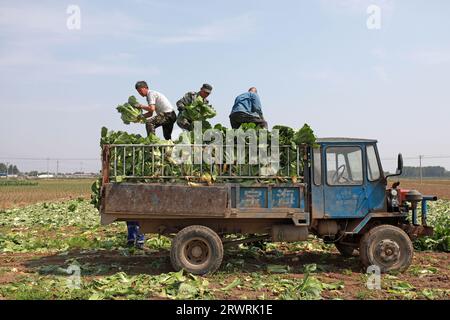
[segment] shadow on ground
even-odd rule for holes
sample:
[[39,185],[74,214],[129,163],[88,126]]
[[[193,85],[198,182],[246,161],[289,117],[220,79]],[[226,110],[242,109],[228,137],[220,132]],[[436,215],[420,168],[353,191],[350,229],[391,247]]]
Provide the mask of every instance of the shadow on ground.
[[[125,249],[121,250],[91,250],[85,251],[75,250],[53,255],[24,260],[22,264],[28,271],[43,274],[61,275],[70,264],[79,264],[83,276],[107,276],[123,271],[130,275],[137,275],[141,274],[158,275],[174,271],[171,265],[168,250],[158,251],[147,250],[142,252]],[[219,272],[226,273],[236,273],[267,272],[267,266],[271,265],[286,266],[286,273],[299,274],[303,273],[305,265],[312,264],[317,264],[317,273],[340,273],[345,269],[354,272],[362,272],[358,257],[345,258],[338,253],[307,251],[274,256],[262,253],[249,255],[245,250],[230,250],[225,252],[225,256]]]

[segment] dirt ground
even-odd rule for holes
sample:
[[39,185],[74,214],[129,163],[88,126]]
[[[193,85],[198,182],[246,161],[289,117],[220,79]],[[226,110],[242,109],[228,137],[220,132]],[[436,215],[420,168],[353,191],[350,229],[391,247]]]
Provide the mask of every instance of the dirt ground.
[[[313,275],[323,283],[342,283],[342,290],[323,291],[322,298],[329,299],[425,299],[429,293],[440,299],[450,299],[450,257],[449,253],[429,252],[416,252],[413,264],[408,271],[400,274],[382,275],[381,282],[381,290],[369,290],[366,285],[366,279],[358,257],[344,258],[336,250],[328,253],[320,252],[286,252],[275,261],[271,258],[263,257],[246,257],[238,269],[226,270],[226,266],[234,261],[233,251],[228,253],[217,275],[212,275],[205,278],[217,289],[214,299],[238,299],[244,297],[248,299],[257,299],[263,294],[266,299],[277,298],[276,292],[267,287],[255,290],[250,286],[240,286],[224,294],[220,289],[220,282],[230,283],[237,278],[243,279],[257,272],[264,273],[257,267],[262,264],[276,263],[288,266],[289,272],[280,276],[284,279],[301,279],[305,275],[300,271],[304,265],[315,264],[319,267]],[[35,273],[41,273],[42,267],[64,266],[67,261],[75,259],[81,264],[88,265],[94,270],[103,270],[86,276],[82,280],[87,281],[95,278],[109,276],[121,271],[131,276],[140,274],[157,275],[172,271],[169,259],[169,252],[164,250],[159,252],[148,251],[134,256],[124,256],[119,250],[93,252],[79,251],[71,251],[66,255],[30,253],[0,254],[0,264],[4,271],[0,275],[0,286],[11,283]],[[156,266],[153,261],[160,261]]]

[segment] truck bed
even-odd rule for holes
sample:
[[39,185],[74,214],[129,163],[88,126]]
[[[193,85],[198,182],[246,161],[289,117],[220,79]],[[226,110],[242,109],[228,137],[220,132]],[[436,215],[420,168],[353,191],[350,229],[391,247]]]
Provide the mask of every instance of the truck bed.
[[295,218],[298,224],[309,223],[309,216],[305,209],[305,184],[287,184],[243,186],[238,184],[221,184],[209,186],[197,186],[148,183],[108,183],[104,185],[103,191],[101,211],[103,223],[109,223],[116,220],[128,220],[135,219],[139,220],[154,219],[177,219],[181,218],[190,219],[215,218],[247,218],[269,219],[282,218]]

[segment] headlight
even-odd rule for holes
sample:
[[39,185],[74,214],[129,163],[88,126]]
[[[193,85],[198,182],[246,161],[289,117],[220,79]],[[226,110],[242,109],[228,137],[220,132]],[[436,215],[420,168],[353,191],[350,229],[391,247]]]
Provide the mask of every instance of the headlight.
[[398,195],[398,191],[394,189],[392,191],[391,189],[391,194],[394,198],[395,197]]

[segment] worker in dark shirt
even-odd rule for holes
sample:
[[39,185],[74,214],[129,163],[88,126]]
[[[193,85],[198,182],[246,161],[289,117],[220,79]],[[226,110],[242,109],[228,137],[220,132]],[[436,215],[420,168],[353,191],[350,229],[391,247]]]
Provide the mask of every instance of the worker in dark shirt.
[[261,128],[267,129],[268,125],[263,116],[261,103],[255,87],[251,87],[248,92],[240,95],[236,98],[229,118],[233,129],[237,129],[244,123],[254,123]]
[[177,119],[177,125],[181,128],[185,130],[192,131],[193,129],[193,123],[188,119],[183,116],[183,111],[187,105],[192,105],[199,96],[203,98],[204,103],[209,104],[207,98],[211,93],[213,89],[211,85],[207,84],[203,84],[199,92],[189,92],[184,95],[176,104],[179,112]]

